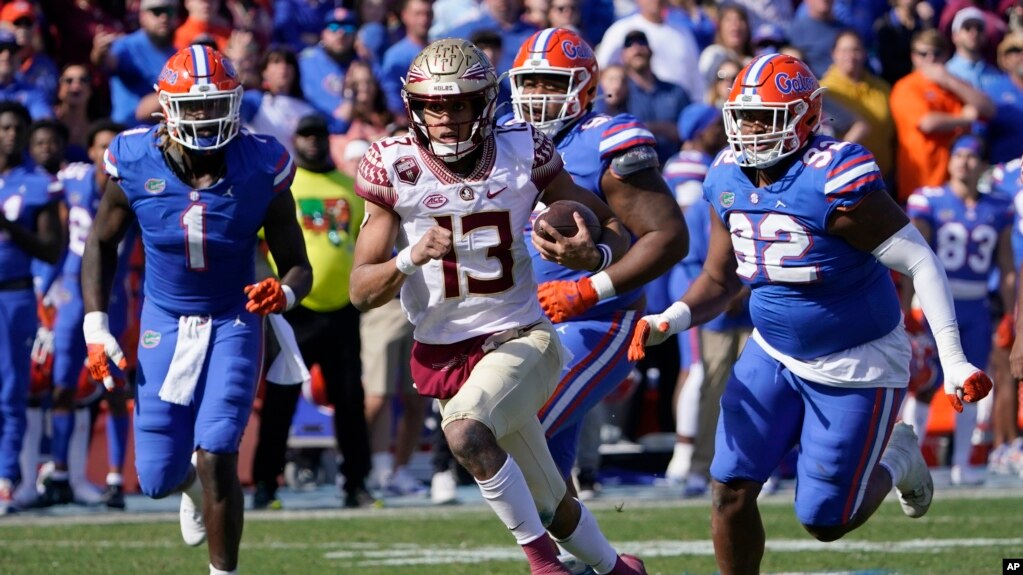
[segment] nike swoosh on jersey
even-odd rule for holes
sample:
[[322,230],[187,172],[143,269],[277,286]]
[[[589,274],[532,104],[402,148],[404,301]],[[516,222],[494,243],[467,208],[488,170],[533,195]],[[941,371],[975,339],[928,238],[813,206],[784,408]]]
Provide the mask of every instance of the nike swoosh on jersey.
[[488,199],[491,199],[495,197],[507,189],[508,186],[504,186],[496,191],[488,191],[486,195]]

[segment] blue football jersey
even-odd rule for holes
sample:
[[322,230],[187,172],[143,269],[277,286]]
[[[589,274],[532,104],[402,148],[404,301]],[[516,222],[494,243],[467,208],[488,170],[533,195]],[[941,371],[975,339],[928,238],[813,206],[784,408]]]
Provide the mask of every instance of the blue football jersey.
[[967,206],[965,202],[954,194],[949,185],[940,187],[927,187],[916,190],[908,199],[906,212],[912,218],[926,222],[931,228],[930,246],[941,261],[946,271],[954,298],[958,300],[986,299],[988,290],[988,280],[996,263],[994,258],[1000,233],[1012,223],[1012,204],[997,197],[980,194],[973,206]]
[[1013,217],[1012,246],[1014,257],[1014,266],[1017,270],[1023,261],[1023,220],[1021,216],[1023,212],[1023,177],[1021,177],[1021,168],[1023,168],[1023,160],[1017,159],[995,166],[992,172],[991,194],[1005,199],[1013,205]]
[[854,248],[843,239],[827,232],[828,221],[835,209],[851,209],[869,194],[884,188],[882,177],[871,153],[859,145],[817,135],[781,179],[765,187],[756,187],[734,161],[734,152],[728,149],[718,154],[705,182],[705,197],[730,231],[740,279],[752,288],[750,311],[753,324],[767,342],[781,352],[798,359],[809,360],[875,340],[891,332],[901,321],[900,305],[888,270],[869,253]]
[[290,156],[276,140],[243,131],[226,145],[225,152],[226,171],[223,178],[208,188],[196,189],[180,181],[167,165],[157,144],[156,127],[124,131],[112,141],[105,157],[106,171],[119,182],[139,223],[146,259],[143,293],[148,301],[170,312],[182,314],[214,314],[235,306],[244,299],[243,287],[254,281],[257,232],[262,227],[269,204],[278,192],[289,189],[295,170]]
[[[576,184],[592,192],[606,202],[600,182],[612,159],[617,155],[638,146],[654,146],[655,141],[651,132],[635,117],[623,113],[614,117],[594,112],[590,112],[578,120],[567,132],[555,140],[556,148],[563,160],[566,169],[572,176]],[[543,259],[533,247],[531,242],[526,242],[533,260],[534,275],[538,283],[555,280],[574,280],[591,274],[591,272],[573,270]],[[637,288],[602,301],[579,317],[583,319],[603,315],[630,305],[642,295],[642,288]]]
[[[7,219],[31,231],[36,232],[36,220],[40,210],[52,202],[63,199],[62,187],[59,181],[40,167],[27,167],[19,164],[0,175],[0,208]],[[33,277],[33,258],[26,252],[12,241],[8,233],[0,231],[0,282]]]

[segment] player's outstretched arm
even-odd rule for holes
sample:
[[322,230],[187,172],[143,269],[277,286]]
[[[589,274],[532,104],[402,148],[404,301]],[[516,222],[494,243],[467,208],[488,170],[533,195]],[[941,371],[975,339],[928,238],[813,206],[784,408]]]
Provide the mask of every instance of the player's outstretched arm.
[[982,371],[968,362],[962,349],[953,300],[944,268],[918,230],[908,220],[907,216],[894,202],[884,189],[870,193],[852,209],[836,211],[830,222],[828,231],[843,238],[852,246],[871,253],[885,266],[912,278],[914,288],[937,345],[939,357],[945,377],[944,390],[955,411],[962,411],[962,401],[975,402],[985,397],[992,387],[991,379]]
[[353,267],[349,283],[349,294],[352,304],[362,312],[383,305],[396,297],[407,275],[415,273],[426,260],[412,261],[411,248],[406,248],[396,257],[392,257],[399,228],[399,217],[393,212],[370,201],[365,204],[365,217],[360,229],[355,248]]
[[113,379],[109,373],[108,358],[123,369],[127,363],[117,341],[109,331],[107,314],[108,300],[117,266],[118,246],[126,231],[134,222],[134,216],[124,192],[114,179],[109,179],[106,184],[87,239],[82,259],[81,284],[85,314],[83,322],[83,330],[88,352],[87,367],[93,379],[104,382],[107,389],[113,389]]
[[742,289],[743,285],[736,272],[737,264],[729,232],[716,213],[711,212],[711,230],[707,256],[702,270],[681,299],[659,314],[644,316],[638,323],[631,342],[628,356],[631,361],[638,361],[645,356],[645,346],[660,344],[671,335],[685,330],[692,326],[704,323],[716,317],[726,309],[734,298]]
[[[599,243],[605,245],[610,251],[610,263],[619,260],[629,248],[630,239],[624,226],[608,205],[603,202],[594,194],[578,186],[567,171],[562,169],[551,181],[543,191],[541,200],[547,204],[562,200],[570,200],[579,202],[590,208],[601,222],[602,232]],[[574,237],[565,237],[548,227],[551,236],[555,238],[555,242],[547,241],[534,233],[532,238],[533,244],[544,258],[569,268],[579,270],[596,270],[601,267],[604,257],[583,225]],[[577,216],[577,223],[582,219]]]
[[[291,308],[303,299],[309,292],[312,286],[313,272],[308,259],[302,230],[295,216],[296,208],[290,189],[278,193],[269,206],[263,224],[267,245],[276,263],[280,278],[279,285],[276,279],[271,279],[270,285],[259,284],[245,288],[250,300],[247,310],[257,313],[279,313]],[[268,297],[277,294],[276,298]]]

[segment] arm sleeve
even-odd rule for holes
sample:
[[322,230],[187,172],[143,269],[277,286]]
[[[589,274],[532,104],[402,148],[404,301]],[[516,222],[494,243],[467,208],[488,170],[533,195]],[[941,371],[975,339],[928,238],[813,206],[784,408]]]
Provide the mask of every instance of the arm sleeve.
[[358,195],[367,201],[372,202],[391,211],[397,200],[397,194],[390,180],[386,167],[384,166],[378,142],[375,142],[359,162],[356,179],[355,190]]
[[552,140],[540,131],[530,126],[532,134],[534,147],[534,158],[531,175],[532,180],[538,191],[543,191],[563,168],[563,162]]
[[944,268],[915,226],[911,222],[879,245],[872,253],[885,266],[912,278],[913,285],[936,342],[941,363],[947,374],[949,367],[967,362],[962,349],[953,300]]

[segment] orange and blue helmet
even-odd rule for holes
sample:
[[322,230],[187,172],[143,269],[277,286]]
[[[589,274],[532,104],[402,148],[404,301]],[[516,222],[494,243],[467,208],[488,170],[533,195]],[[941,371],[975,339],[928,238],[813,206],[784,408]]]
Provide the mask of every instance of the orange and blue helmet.
[[[566,126],[589,111],[597,95],[598,67],[592,48],[575,32],[562,28],[547,28],[534,34],[522,44],[509,73],[514,114],[517,119],[528,122],[549,136],[555,136]],[[524,92],[524,81],[538,75],[567,77],[567,85],[564,94]]]
[[201,45],[192,45],[178,51],[168,60],[160,74],[156,85],[169,137],[189,149],[205,151],[221,148],[233,139],[239,132],[241,123],[240,110],[243,90],[234,67],[228,58],[213,48]]

